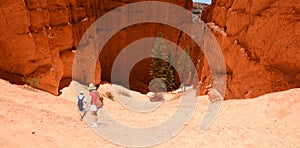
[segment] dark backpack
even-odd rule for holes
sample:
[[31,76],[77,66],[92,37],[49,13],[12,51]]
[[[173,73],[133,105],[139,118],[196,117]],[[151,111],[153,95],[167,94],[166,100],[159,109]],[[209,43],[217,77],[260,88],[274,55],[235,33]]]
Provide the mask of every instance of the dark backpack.
[[83,105],[83,101],[85,97],[84,95],[82,99],[79,98],[79,95],[78,98],[78,103],[77,101],[78,108],[81,112],[82,111],[84,110]]

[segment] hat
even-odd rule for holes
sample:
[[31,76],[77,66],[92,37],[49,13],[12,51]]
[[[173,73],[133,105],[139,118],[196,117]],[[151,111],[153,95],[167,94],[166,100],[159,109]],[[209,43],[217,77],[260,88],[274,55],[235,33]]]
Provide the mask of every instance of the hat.
[[83,94],[85,92],[81,91],[80,90],[80,94]]
[[90,83],[88,89],[89,90],[96,90],[96,88],[93,83]]

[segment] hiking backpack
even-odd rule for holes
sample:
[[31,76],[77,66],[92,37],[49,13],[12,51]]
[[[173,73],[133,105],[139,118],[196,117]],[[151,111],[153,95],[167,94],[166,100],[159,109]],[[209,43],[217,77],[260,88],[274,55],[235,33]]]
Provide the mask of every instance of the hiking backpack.
[[84,95],[81,100],[78,95],[78,103],[77,101],[78,109],[81,111],[85,110],[84,109],[83,107],[84,103],[83,105],[83,101],[85,97]]
[[92,105],[92,101],[95,100],[94,104],[95,104],[97,108],[99,108],[103,107],[104,103],[103,102],[103,97],[101,96],[100,95],[96,90],[95,92],[91,92],[90,94],[93,99],[92,98],[91,103]]

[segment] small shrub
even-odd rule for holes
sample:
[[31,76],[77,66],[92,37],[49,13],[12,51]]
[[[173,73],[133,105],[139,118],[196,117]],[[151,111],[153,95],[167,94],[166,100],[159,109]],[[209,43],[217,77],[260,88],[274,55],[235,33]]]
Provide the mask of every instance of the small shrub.
[[[29,78],[25,76],[22,78],[22,81],[26,83],[28,85],[34,88],[38,88],[39,81],[39,77],[35,77]],[[33,88],[32,90],[34,90]]]
[[113,96],[112,93],[107,91],[106,94],[106,95],[110,100],[115,101]]
[[131,95],[127,92],[122,90],[121,89],[118,93],[122,95],[127,97],[131,97]]

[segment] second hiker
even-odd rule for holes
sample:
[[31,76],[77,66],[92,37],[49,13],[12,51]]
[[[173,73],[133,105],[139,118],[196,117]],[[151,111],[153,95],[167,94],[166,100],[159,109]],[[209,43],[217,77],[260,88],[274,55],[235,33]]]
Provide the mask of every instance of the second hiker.
[[81,117],[81,121],[85,115],[87,111],[86,108],[86,104],[87,102],[85,97],[83,91],[80,91],[80,93],[78,97],[77,98],[78,112],[79,110]]

